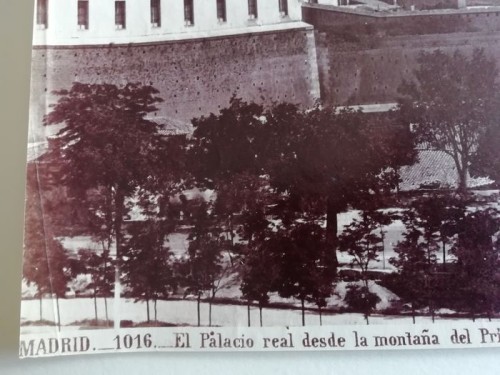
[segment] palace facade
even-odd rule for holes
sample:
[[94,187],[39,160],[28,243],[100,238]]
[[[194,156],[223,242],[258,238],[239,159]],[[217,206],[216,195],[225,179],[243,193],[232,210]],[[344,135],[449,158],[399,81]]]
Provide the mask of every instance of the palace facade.
[[230,31],[235,32],[244,29],[253,30],[259,26],[278,25],[302,20],[301,7],[303,0],[96,0],[37,0],[33,45],[89,45],[113,43],[127,43],[192,38],[208,32],[212,35],[222,35]]

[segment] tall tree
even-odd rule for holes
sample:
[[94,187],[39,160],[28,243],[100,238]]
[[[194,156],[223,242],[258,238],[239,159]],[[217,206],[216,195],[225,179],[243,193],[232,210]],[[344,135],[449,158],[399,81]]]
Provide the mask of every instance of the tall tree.
[[244,266],[241,277],[241,290],[243,298],[247,299],[248,307],[248,326],[251,326],[250,315],[250,303],[256,300],[259,310],[259,316],[260,326],[263,327],[263,320],[262,311],[269,301],[269,296],[276,277],[276,262],[271,252],[266,249],[264,243],[261,247],[252,249],[244,256]]
[[221,110],[218,115],[213,114],[193,120],[194,131],[189,150],[188,166],[193,176],[195,185],[202,189],[213,189],[216,193],[216,199],[214,203],[214,218],[217,217],[219,227],[223,229],[230,241],[230,247],[235,250],[235,237],[239,227],[238,215],[245,211],[248,206],[261,199],[265,194],[266,179],[262,177],[264,173],[264,154],[267,148],[267,141],[263,127],[264,115],[263,107],[254,103],[248,103],[236,98],[232,98],[228,107]]
[[277,273],[275,277],[273,289],[282,297],[287,298],[294,297],[301,301],[302,325],[305,326],[305,302],[311,300],[323,307],[325,299],[332,293],[335,276],[333,258],[324,250],[326,246],[323,237],[323,230],[318,224],[297,222],[287,226],[279,227],[269,241],[269,251],[272,251]]
[[421,239],[421,232],[418,228],[412,227],[407,227],[404,235],[404,239],[396,245],[395,251],[398,256],[389,260],[398,269],[397,284],[399,284],[400,296],[411,304],[412,315],[413,323],[415,323],[416,310],[427,305],[430,307],[434,305],[432,301],[434,296],[433,287],[430,282],[434,269],[435,262],[429,262],[428,249],[425,243]]
[[498,273],[500,244],[498,238],[500,226],[499,212],[495,209],[486,209],[469,213],[458,223],[458,239],[452,250],[457,259],[457,271],[456,275],[459,293],[459,300],[469,311],[474,321],[477,313],[486,313],[490,319],[500,296],[500,284],[497,274]]
[[[25,237],[25,242],[23,262],[23,276],[28,284],[33,283],[37,286],[38,291],[37,293],[40,303],[40,320],[43,320],[42,300],[46,294],[55,299],[57,316],[56,317],[56,323],[60,329],[61,316],[60,318],[59,298],[64,298],[66,293],[67,284],[70,278],[68,257],[62,245],[49,233],[44,232],[43,230],[37,233],[31,232],[37,228],[31,225]],[[27,217],[27,223],[29,223],[29,217]]]
[[368,274],[370,263],[379,260],[379,254],[383,251],[382,236],[379,229],[381,220],[385,221],[385,216],[382,212],[372,211],[362,211],[360,219],[354,219],[352,223],[348,225],[339,237],[339,249],[348,253],[351,257],[351,266],[360,268],[361,278],[366,288],[369,288],[369,283]]
[[386,160],[384,162],[387,168],[384,172],[384,179],[388,189],[396,189],[396,193],[399,194],[401,179],[401,167],[414,164],[418,159],[418,152],[416,146],[416,134],[401,116],[401,112],[394,110],[388,112],[364,114],[368,117],[369,125],[367,128],[369,138],[376,148],[379,155]]
[[145,220],[147,221],[133,223],[128,230],[128,237],[123,247],[124,257],[123,270],[125,283],[129,286],[132,295],[136,301],[145,301],[147,314],[147,322],[151,322],[150,305],[150,301],[153,301],[154,315],[154,321],[157,322],[157,303],[159,299],[166,299],[176,288],[176,280],[173,273],[173,269],[171,261],[171,253],[166,242],[166,237],[168,233],[168,228],[165,222],[160,220]]
[[264,111],[263,107],[253,103],[247,103],[237,98],[232,98],[229,107],[222,109],[218,115],[213,114],[193,120],[194,131],[190,151],[190,167],[198,183],[213,189],[219,181],[223,181],[236,174],[247,173],[262,173],[262,155],[266,148],[266,140],[263,133]]
[[383,231],[380,230],[381,226],[390,223],[390,215],[380,211],[370,210],[362,211],[360,219],[354,219],[352,223],[348,225],[339,237],[339,247],[341,251],[346,251],[351,257],[351,267],[359,267],[361,278],[363,285],[359,285],[353,284],[348,287],[348,291],[346,295],[346,302],[350,307],[363,312],[368,325],[369,323],[369,315],[380,299],[376,294],[370,291],[369,279],[368,275],[370,263],[379,260],[379,254],[384,251],[383,242]]
[[330,255],[336,263],[337,226],[337,215],[352,204],[370,200],[376,191],[380,191],[380,174],[390,164],[390,158],[383,152],[391,147],[381,147],[380,140],[374,140],[369,129],[372,119],[358,112],[330,110],[317,107],[309,111],[302,111],[297,106],[285,103],[273,105],[266,109],[253,103],[246,103],[234,97],[229,106],[217,115],[213,114],[193,121],[195,128],[191,153],[198,162],[196,170],[197,180],[218,191],[222,181],[232,181],[235,175],[244,173],[267,177],[277,203],[272,214],[282,218],[286,214],[290,220],[305,213],[310,219],[325,217],[327,222],[324,238],[330,250]]
[[[497,146],[500,144],[500,122],[497,121],[492,124],[481,137],[479,140],[477,153],[474,156],[472,162],[472,169],[473,175],[487,176],[494,180],[497,184],[500,183],[500,147]],[[500,112],[499,115],[495,116],[497,119],[500,118]]]
[[34,283],[37,287],[37,293],[40,303],[40,320],[43,320],[42,302],[45,295],[55,298],[57,315],[56,322],[60,329],[60,320],[59,298],[65,296],[67,284],[70,278],[70,273],[68,256],[65,250],[53,233],[50,218],[44,211],[43,197],[45,192],[40,184],[41,179],[38,173],[38,167],[36,163],[28,167],[26,190],[25,227],[23,262],[23,277],[29,284]]
[[378,196],[385,192],[386,181],[382,180],[384,170],[396,163],[384,152],[391,148],[384,144],[390,141],[381,136],[375,139],[372,126],[379,123],[380,119],[355,111],[317,108],[301,113],[289,105],[279,105],[268,115],[272,144],[269,150],[275,150],[271,160],[270,174],[271,183],[278,191],[286,192],[295,206],[296,211],[326,217],[326,233],[325,238],[332,257],[337,263],[336,250],[338,243],[337,234],[338,230],[337,215],[353,205],[361,208],[376,204]]
[[263,325],[262,309],[269,303],[269,294],[272,290],[277,272],[277,263],[272,250],[269,246],[273,227],[267,215],[266,209],[268,203],[267,194],[260,194],[252,203],[247,205],[241,216],[241,224],[238,232],[240,236],[243,267],[241,269],[241,284],[240,288],[243,296],[247,301],[248,321],[248,326],[251,326],[250,313],[250,304],[256,300],[259,310],[260,325]]
[[428,53],[422,53],[417,60],[419,65],[414,74],[414,79],[403,83],[400,89],[402,95],[400,109],[418,135],[420,141],[428,144],[431,148],[445,152],[452,157],[458,173],[458,190],[463,193],[467,188],[467,181],[472,160],[478,150],[479,141],[490,126],[496,122],[495,116],[498,112],[499,101],[497,77],[498,73],[495,60],[487,57],[483,50],[476,49],[469,57],[458,51],[450,55],[438,50]]
[[97,299],[99,297],[103,297],[105,302],[105,324],[108,325],[108,319],[107,298],[112,294],[113,278],[112,260],[109,255],[109,251],[102,251],[100,254],[93,250],[82,249],[78,251],[78,257],[74,263],[72,273],[90,275],[90,282],[87,287],[92,290],[94,304],[95,324],[99,324],[98,316]]
[[367,325],[369,324],[369,317],[371,313],[376,307],[377,303],[380,302],[380,297],[376,294],[371,291],[366,285],[350,284],[347,287],[347,293],[346,291],[345,301],[349,307],[355,311],[362,312],[365,318]]
[[197,318],[198,326],[201,326],[201,315],[200,308],[201,300],[204,295],[208,295],[209,309],[208,319],[210,327],[212,324],[212,305],[218,291],[225,286],[224,282],[224,278],[229,275],[232,267],[228,264],[228,260],[223,258],[222,251],[226,244],[223,236],[220,235],[220,230],[214,226],[214,220],[210,215],[208,203],[201,201],[196,209],[192,219],[193,227],[188,238],[189,244],[187,258],[182,265],[181,269],[184,275],[184,283],[187,293],[195,294],[197,301]]
[[[405,227],[404,239],[398,243],[395,250],[399,257],[391,259],[391,263],[397,267],[399,271],[397,277],[401,296],[411,303],[413,319],[415,322],[415,310],[427,305],[433,319],[436,307],[446,305],[446,300],[450,299],[450,293],[456,283],[455,267],[452,263],[452,259],[446,259],[446,246],[452,247],[459,229],[459,224],[465,215],[466,207],[466,201],[447,194],[435,194],[414,199],[407,211],[401,216]],[[442,264],[437,263],[440,247],[442,251]]]
[[314,287],[310,296],[308,296],[308,301],[313,303],[317,306],[320,326],[324,325],[323,324],[323,310],[327,305],[327,301],[334,293],[335,286],[334,285],[335,279],[332,270],[327,267],[315,267],[313,271],[312,275]]
[[159,92],[152,87],[133,83],[129,83],[122,87],[109,84],[92,84],[74,83],[70,90],[55,91],[60,98],[45,119],[45,125],[62,124],[62,128],[57,134],[50,151],[54,161],[59,160],[59,182],[66,186],[75,194],[85,197],[90,189],[102,189],[111,199],[113,232],[116,258],[115,267],[115,307],[114,316],[116,329],[120,324],[120,308],[119,303],[121,290],[120,286],[123,236],[123,220],[127,212],[126,199],[134,194],[139,186],[154,174],[155,167],[161,165],[161,158],[165,157],[161,145],[162,138],[158,133],[158,125],[146,117],[157,109],[155,105],[162,100],[155,95]]
[[457,222],[462,218],[465,213],[466,205],[466,200],[462,198],[458,198],[449,194],[438,194],[434,193],[429,196],[420,198],[415,200],[411,203],[411,210],[405,215],[403,215],[403,220],[407,228],[411,228],[420,231],[426,249],[429,262],[434,263],[431,259],[437,257],[437,252],[440,246],[442,251],[442,260],[443,268],[446,268],[446,247],[452,240],[457,231]]

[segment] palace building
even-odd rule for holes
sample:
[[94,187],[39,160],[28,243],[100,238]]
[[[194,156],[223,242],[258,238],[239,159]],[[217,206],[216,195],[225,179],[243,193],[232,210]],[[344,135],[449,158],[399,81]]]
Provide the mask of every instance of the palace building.
[[70,87],[73,82],[103,82],[121,84],[128,82],[139,82],[157,87],[164,102],[155,117],[173,131],[188,131],[191,118],[214,112],[227,105],[231,96],[236,95],[249,100],[283,100],[310,105],[320,96],[315,44],[314,28],[302,21],[302,1],[297,0],[52,0],[36,0],[33,46],[32,85],[30,127],[30,142],[42,142],[49,131],[40,125],[51,104],[56,101],[52,91]]
[[462,0],[360,0],[353,4],[346,0],[43,0],[37,0],[34,21],[30,130],[29,141],[36,154],[42,153],[46,137],[55,131],[42,126],[44,116],[57,99],[52,91],[70,88],[73,82],[122,84],[133,81],[154,86],[163,100],[154,116],[159,123],[164,124],[167,132],[189,132],[191,118],[217,112],[228,105],[232,96],[261,103],[286,101],[309,107],[319,100],[325,105],[340,106],[360,106],[374,110],[387,110],[398,100],[398,88],[403,79],[411,76],[421,52],[439,49],[452,54],[457,49],[469,54],[476,48],[483,48],[489,55],[500,61],[500,7],[495,6],[495,0],[484,0],[485,6],[468,8]]

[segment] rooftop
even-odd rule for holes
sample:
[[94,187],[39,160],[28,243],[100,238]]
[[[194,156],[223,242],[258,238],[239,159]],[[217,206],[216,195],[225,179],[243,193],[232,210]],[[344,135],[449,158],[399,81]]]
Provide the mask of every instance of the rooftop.
[[486,5],[468,6],[464,8],[456,9],[443,9],[421,10],[406,10],[400,7],[391,5],[377,0],[361,0],[363,4],[352,5],[348,6],[336,6],[324,4],[303,3],[303,7],[307,8],[318,9],[335,12],[373,17],[395,17],[434,16],[460,14],[497,13],[495,12],[500,12],[500,2],[494,2],[490,5]]

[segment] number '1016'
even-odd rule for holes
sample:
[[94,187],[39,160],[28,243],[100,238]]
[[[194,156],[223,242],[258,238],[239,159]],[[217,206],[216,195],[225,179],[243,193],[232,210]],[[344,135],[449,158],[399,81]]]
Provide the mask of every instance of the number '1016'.
[[135,349],[148,348],[152,347],[151,334],[145,334],[143,335],[139,334],[135,335],[127,334],[122,336],[120,335],[116,335],[113,340],[116,344],[116,349],[119,350],[123,348],[128,349],[134,348]]

